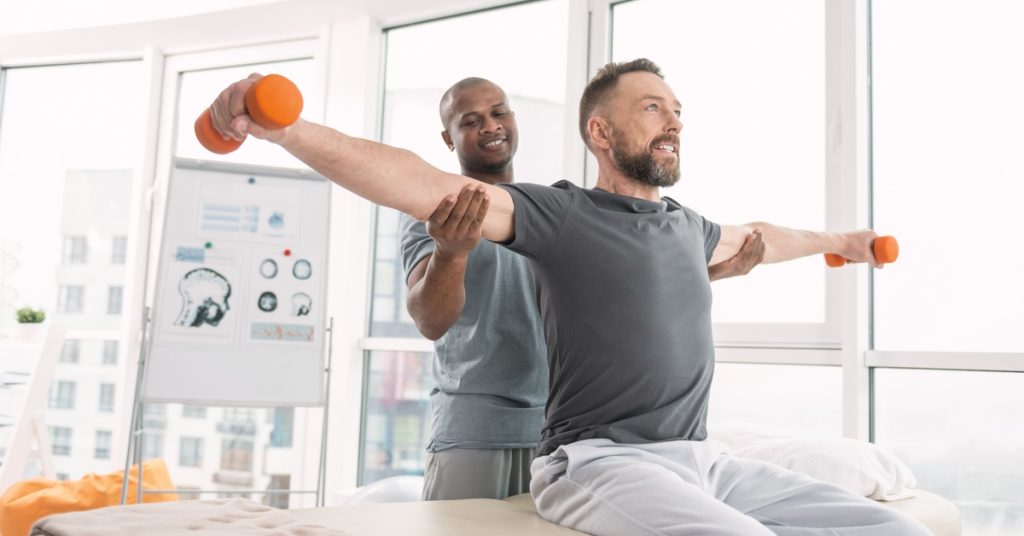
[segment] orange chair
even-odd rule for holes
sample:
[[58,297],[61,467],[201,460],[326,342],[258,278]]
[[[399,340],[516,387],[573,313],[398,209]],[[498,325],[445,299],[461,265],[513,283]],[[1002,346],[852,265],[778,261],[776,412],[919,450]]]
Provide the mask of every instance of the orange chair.
[[[103,475],[91,474],[74,481],[58,481],[45,478],[38,478],[21,481],[8,488],[0,498],[0,533],[4,536],[27,536],[36,521],[51,514],[87,510],[120,504],[123,472],[118,471]],[[162,459],[154,459],[143,462],[143,490],[174,489],[167,468]],[[134,503],[137,493],[136,485],[139,466],[134,466],[129,475],[128,503]],[[155,494],[143,493],[143,502],[161,502],[178,500],[177,494]]]

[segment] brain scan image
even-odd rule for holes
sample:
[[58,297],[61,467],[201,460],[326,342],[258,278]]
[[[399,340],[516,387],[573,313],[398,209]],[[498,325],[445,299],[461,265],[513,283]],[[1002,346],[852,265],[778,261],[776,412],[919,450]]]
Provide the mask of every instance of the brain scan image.
[[300,292],[292,295],[292,316],[305,316],[309,314],[311,307],[311,298],[305,293]]
[[228,302],[231,292],[231,286],[228,280],[216,271],[208,268],[197,268],[186,273],[179,282],[178,289],[183,301],[182,309],[175,322],[176,326],[199,327],[205,324],[217,326],[230,308]]
[[277,307],[277,297],[273,292],[267,291],[261,294],[258,300],[258,306],[261,311],[268,312],[274,311]]
[[269,279],[273,278],[277,275],[278,271],[278,267],[276,262],[272,259],[269,258],[262,261],[260,265],[260,272],[262,276]]
[[301,259],[296,261],[293,267],[293,274],[295,278],[302,280],[308,279],[311,275],[311,265],[309,261],[304,259]]

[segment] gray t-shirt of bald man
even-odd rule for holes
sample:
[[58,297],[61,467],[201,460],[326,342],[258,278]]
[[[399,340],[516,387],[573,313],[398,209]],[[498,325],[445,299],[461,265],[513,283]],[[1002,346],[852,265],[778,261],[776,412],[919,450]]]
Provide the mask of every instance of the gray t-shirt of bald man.
[[681,439],[705,440],[709,391],[714,369],[711,312],[712,297],[707,265],[720,237],[720,227],[668,197],[653,202],[593,189],[587,191],[563,180],[551,187],[533,184],[498,185],[512,194],[515,210],[515,237],[506,247],[529,258],[533,272],[549,355],[550,392],[538,455],[550,454],[561,445],[592,438],[607,438],[620,443],[646,443]]
[[[461,314],[445,334],[434,343],[435,353],[432,371],[435,387],[430,393],[432,416],[428,451],[435,452],[453,448],[491,449],[534,448],[539,440],[548,386],[546,353],[530,270],[524,257],[482,239],[469,255],[464,279],[465,303]],[[424,223],[401,215],[401,250],[406,279],[416,265],[436,249]]]

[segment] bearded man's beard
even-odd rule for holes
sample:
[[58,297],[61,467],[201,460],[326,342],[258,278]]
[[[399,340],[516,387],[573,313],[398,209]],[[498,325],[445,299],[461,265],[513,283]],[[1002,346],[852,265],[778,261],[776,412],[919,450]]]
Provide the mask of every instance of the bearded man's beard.
[[618,168],[627,176],[641,183],[657,187],[668,187],[674,185],[680,177],[680,172],[678,158],[672,166],[661,165],[653,156],[653,148],[664,143],[671,143],[678,148],[678,137],[668,134],[656,138],[647,149],[634,153],[629,152],[628,145],[620,131],[613,131],[611,148],[613,161]]

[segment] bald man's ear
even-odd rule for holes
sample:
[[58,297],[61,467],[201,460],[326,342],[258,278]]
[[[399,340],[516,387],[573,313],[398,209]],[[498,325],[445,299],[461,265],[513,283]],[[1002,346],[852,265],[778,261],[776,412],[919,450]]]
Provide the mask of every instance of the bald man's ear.
[[454,144],[451,139],[451,137],[447,130],[441,131],[441,136],[444,142],[450,151],[454,151]]
[[610,125],[605,117],[598,116],[591,116],[587,122],[587,130],[590,140],[590,145],[595,149],[600,149],[605,150],[611,147],[611,134]]

